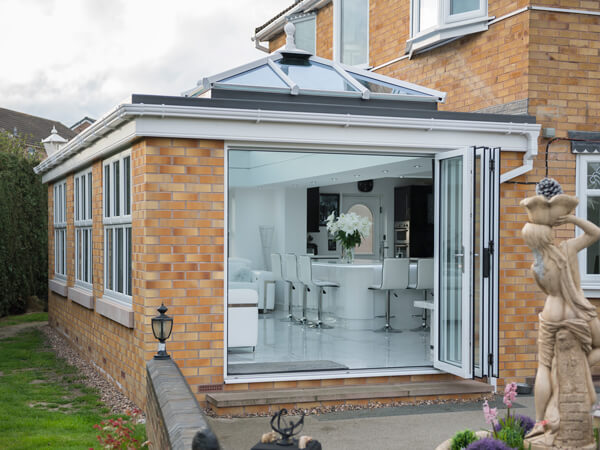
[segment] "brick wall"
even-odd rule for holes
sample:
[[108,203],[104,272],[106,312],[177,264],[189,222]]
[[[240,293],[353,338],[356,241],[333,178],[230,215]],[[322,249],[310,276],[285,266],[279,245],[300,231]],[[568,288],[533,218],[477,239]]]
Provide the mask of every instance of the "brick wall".
[[167,139],[146,139],[134,147],[134,203],[139,209],[139,221],[135,221],[135,288],[144,300],[144,321],[142,338],[146,360],[151,358],[157,348],[149,325],[151,316],[156,315],[156,308],[163,302],[169,309],[168,314],[174,317],[173,333],[167,344],[167,348],[200,401],[204,401],[204,395],[198,391],[206,385],[223,385],[223,335],[224,323],[223,306],[224,290],[223,286],[224,224],[224,153],[222,141]]
[[[447,92],[447,102],[439,106],[439,110],[474,111],[520,101],[528,102],[528,110],[543,127],[555,128],[557,137],[566,137],[568,130],[600,131],[600,56],[600,18],[596,16],[536,11],[527,11],[491,25],[487,31],[468,36],[440,47],[384,67],[377,72]],[[502,379],[521,381],[534,374],[537,366],[537,315],[542,310],[545,298],[528,273],[534,258],[520,236],[527,216],[518,203],[524,198],[534,194],[534,186],[525,184],[504,183],[501,188],[500,219],[500,372]],[[378,66],[403,55],[409,34],[410,2],[403,0],[370,0],[370,66]],[[575,194],[576,160],[567,142],[554,142],[551,147],[549,157],[549,175],[561,183],[566,193]],[[317,55],[331,58],[333,27],[330,6],[318,12],[318,42],[329,42],[327,46],[317,46]],[[540,0],[533,3],[540,6],[600,11],[600,3],[582,0]],[[545,175],[544,153],[547,140],[540,138],[539,151],[532,171],[514,180],[519,183],[535,183]],[[522,0],[488,1],[488,16],[500,17],[532,3]],[[505,172],[522,164],[522,154],[502,152],[501,171]],[[574,237],[573,226],[564,226],[556,232],[559,239]]]
[[[65,336],[79,351],[81,355],[93,363],[103,375],[118,387],[142,409],[145,405],[144,388],[145,384],[143,355],[135,331],[121,325],[50,290],[49,295],[49,323]],[[98,161],[92,165],[93,189],[92,207],[93,211],[93,251],[92,255],[93,267],[93,294],[96,299],[103,296],[104,246],[102,216],[102,162]],[[69,287],[74,286],[74,252],[75,232],[73,222],[73,174],[67,176],[67,283]],[[53,186],[49,184],[49,277],[53,279],[54,273],[53,259],[54,251],[53,208]],[[133,303],[140,302],[139,298],[134,294]],[[136,205],[133,205],[135,215]],[[139,321],[139,316],[134,320]]]

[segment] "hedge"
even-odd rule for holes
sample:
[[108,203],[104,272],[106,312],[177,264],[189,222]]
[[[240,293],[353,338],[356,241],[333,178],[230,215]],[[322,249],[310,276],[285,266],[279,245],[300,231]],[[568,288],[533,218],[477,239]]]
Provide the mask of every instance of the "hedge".
[[47,304],[47,191],[39,176],[34,173],[33,169],[40,161],[39,156],[29,154],[27,146],[23,138],[0,131],[0,312],[0,316],[25,312],[28,306],[35,297]]

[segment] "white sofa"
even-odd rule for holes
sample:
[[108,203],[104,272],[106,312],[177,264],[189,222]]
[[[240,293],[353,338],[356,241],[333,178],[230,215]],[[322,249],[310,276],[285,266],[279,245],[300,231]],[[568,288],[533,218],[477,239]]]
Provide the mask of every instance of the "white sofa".
[[275,278],[272,272],[259,270],[251,270],[252,262],[248,259],[236,257],[230,257],[228,260],[228,285],[229,289],[252,289],[257,291],[258,297],[258,308],[264,311],[273,310],[275,306]]
[[256,290],[252,289],[232,289],[230,288],[228,292],[228,323],[227,327],[228,333],[228,348],[243,347],[252,347],[253,352],[257,344],[258,332],[258,295]]

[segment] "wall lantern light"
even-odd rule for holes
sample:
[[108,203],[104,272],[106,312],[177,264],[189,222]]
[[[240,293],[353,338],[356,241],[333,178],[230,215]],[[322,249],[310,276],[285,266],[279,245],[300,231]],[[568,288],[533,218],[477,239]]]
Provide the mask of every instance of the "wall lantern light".
[[159,341],[158,351],[154,358],[155,359],[170,359],[170,357],[166,351],[165,341],[170,337],[173,324],[173,318],[165,314],[169,309],[162,304],[157,310],[160,314],[151,319],[152,330],[155,338]]

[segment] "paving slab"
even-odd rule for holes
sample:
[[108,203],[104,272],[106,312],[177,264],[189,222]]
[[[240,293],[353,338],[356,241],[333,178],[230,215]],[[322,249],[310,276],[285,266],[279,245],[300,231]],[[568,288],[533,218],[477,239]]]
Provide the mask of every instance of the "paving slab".
[[[484,421],[481,402],[449,403],[442,404],[385,408],[365,409],[307,416],[302,434],[313,436],[321,442],[324,450],[376,449],[381,450],[431,450],[457,432],[468,428],[476,431],[490,428]],[[261,434],[270,431],[270,417],[254,417],[229,419],[215,418],[208,418],[209,423],[219,440],[223,450],[240,450],[249,449],[259,441]],[[519,396],[512,412],[534,417],[534,396]],[[495,405],[499,407],[499,416],[504,418],[505,410],[501,396],[496,396]]]

